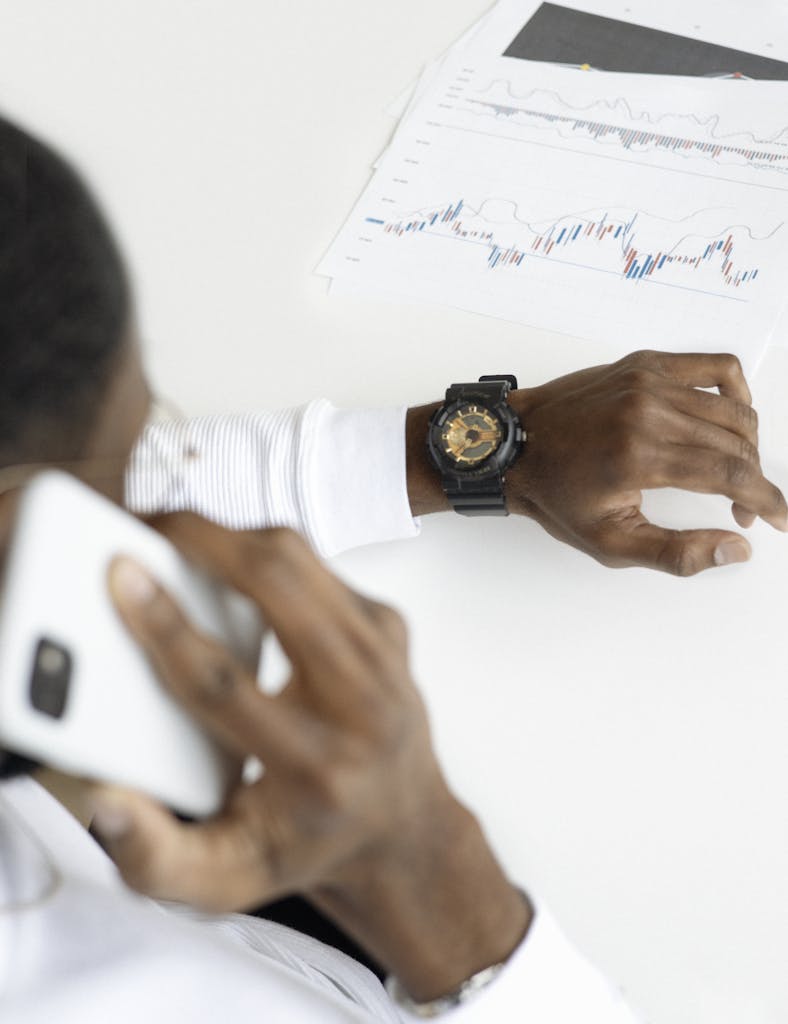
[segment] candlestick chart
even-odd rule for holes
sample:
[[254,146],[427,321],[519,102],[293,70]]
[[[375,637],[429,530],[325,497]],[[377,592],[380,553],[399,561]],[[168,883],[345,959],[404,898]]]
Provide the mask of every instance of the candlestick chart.
[[697,210],[678,220],[667,220],[637,209],[595,209],[571,212],[550,220],[533,220],[523,216],[515,201],[487,198],[474,205],[463,198],[388,220],[373,216],[365,219],[390,238],[431,237],[479,247],[479,261],[488,272],[514,272],[535,261],[549,261],[616,275],[633,286],[646,281],[679,287],[697,286],[708,291],[745,290],[758,278],[757,242],[768,240],[784,227],[777,222],[768,233],[758,237],[747,224],[728,223],[729,210],[712,208]]

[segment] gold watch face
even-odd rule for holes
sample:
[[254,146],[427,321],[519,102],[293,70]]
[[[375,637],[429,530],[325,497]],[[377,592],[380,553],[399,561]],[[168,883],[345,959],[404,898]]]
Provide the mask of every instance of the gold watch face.
[[441,436],[442,444],[445,452],[455,462],[470,465],[477,464],[486,458],[498,448],[503,438],[503,432],[499,420],[482,406],[471,404],[459,408],[444,425]]

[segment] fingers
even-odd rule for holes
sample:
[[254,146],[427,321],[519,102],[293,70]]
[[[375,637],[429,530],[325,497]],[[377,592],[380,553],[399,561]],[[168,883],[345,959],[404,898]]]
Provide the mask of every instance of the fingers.
[[690,388],[704,388],[715,387],[719,389],[720,395],[747,405],[751,405],[752,397],[739,361],[735,356],[728,354],[702,354],[644,351],[635,353],[621,361],[619,365],[643,366]]
[[[189,559],[254,599],[268,623],[272,626],[303,687],[335,721],[356,722],[368,716],[365,709],[378,691],[408,685],[405,628],[397,613],[362,598],[330,573],[295,532],[280,529],[247,533],[232,532],[191,514],[166,517],[156,525]],[[154,618],[159,617],[160,642],[154,651],[158,671],[195,714],[221,728],[225,720],[217,717],[216,701],[209,695],[237,689],[238,666],[227,660],[218,646],[194,634],[160,589]],[[237,742],[246,743],[260,720],[271,714],[270,708],[253,710],[249,693],[237,702],[223,701],[222,706],[238,717],[227,725]],[[277,728],[295,756],[295,727],[288,731],[282,720],[285,702],[279,702],[274,728],[263,735],[269,753],[262,759],[278,756],[275,745]],[[183,680],[184,690],[178,690],[178,680]],[[180,636],[183,643],[172,642]],[[249,732],[242,731],[246,721]]]
[[[704,443],[709,447],[713,447],[730,455],[758,463],[758,415],[752,407],[740,401],[691,388],[677,387],[666,394],[674,409],[686,414],[687,437],[694,437],[696,443]],[[750,528],[758,515],[749,508],[735,501],[732,506],[732,514],[738,525],[745,529]],[[722,428],[715,434],[709,428],[710,424]],[[682,439],[674,436],[673,440],[682,443]]]
[[732,503],[732,514],[738,525],[745,529],[750,528],[753,524],[758,515],[745,508],[736,502]]
[[117,607],[131,633],[145,652],[159,678],[176,699],[228,749],[240,755],[255,754],[269,763],[292,761],[305,754],[303,730],[299,726],[295,710],[259,692],[255,681],[226,649],[194,628],[170,596],[137,564],[125,558],[116,558],[110,566],[109,586]]
[[672,444],[663,456],[652,477],[660,487],[673,486],[696,492],[725,495],[744,510],[744,514],[754,513],[778,530],[788,531],[788,505],[781,491],[763,476],[757,461],[723,451],[706,448]]
[[[744,436],[718,426],[709,420],[693,418],[682,414],[667,425],[665,439],[676,445],[683,446],[703,447],[711,453],[717,453],[732,460],[734,466],[740,460],[751,464],[756,480],[763,480],[757,446]],[[759,514],[748,505],[734,501],[732,511],[735,521],[743,528],[749,528]],[[729,401],[709,394],[708,396],[721,404]],[[725,415],[716,418],[725,422]]]
[[299,535],[284,528],[241,534],[224,529],[193,515],[183,514],[169,517],[156,525],[190,560],[253,599],[274,631],[294,667],[305,670],[313,681],[343,679],[349,685],[363,676],[367,660],[375,658],[380,646],[380,631],[373,617],[367,614],[365,602],[326,569]]
[[670,419],[664,439],[674,445],[704,448],[722,455],[740,459],[760,470],[760,460],[757,447],[744,437],[708,421],[681,414],[670,414]]
[[751,555],[751,548],[747,541],[737,534],[718,530],[687,530],[681,531],[665,529],[652,524],[641,515],[624,526],[618,523],[603,531],[599,539],[607,564],[622,566],[639,566],[658,570],[682,577],[691,576],[709,568],[747,561]]
[[232,810],[208,823],[198,825],[181,823],[162,807],[139,793],[115,787],[96,787],[92,796],[94,811],[92,825],[128,885],[152,897],[181,901],[209,910],[241,909],[275,894],[276,884],[261,836],[252,834],[245,817]]
[[[788,507],[780,490],[765,478],[761,470],[758,449],[758,422],[738,360],[731,356],[638,352],[617,364],[619,377],[627,385],[627,420],[620,430],[626,470],[620,475],[631,489],[672,486],[698,492],[724,494],[733,500],[732,512],[737,524],[747,529],[758,515],[777,529],[788,530]],[[720,387],[720,396],[697,388],[712,385]]]
[[665,398],[677,411],[701,421],[712,424],[741,438],[757,449],[758,443],[758,417],[756,411],[749,405],[737,400],[693,388],[676,386],[667,388],[663,392]]

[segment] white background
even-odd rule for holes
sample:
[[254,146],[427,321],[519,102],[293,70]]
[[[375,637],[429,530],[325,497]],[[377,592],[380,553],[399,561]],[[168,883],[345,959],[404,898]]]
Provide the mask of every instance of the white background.
[[[788,816],[784,802],[788,770],[786,670],[788,539],[760,525],[752,529],[753,563],[682,581],[640,571],[611,572],[559,545],[526,520],[469,521],[443,516],[426,521],[419,541],[358,551],[341,559],[338,567],[360,585],[397,603],[412,623],[414,664],[432,711],[438,746],[454,784],[479,813],[513,876],[551,903],[569,933],[657,1024],[762,1024],[788,1020]],[[420,70],[485,10],[484,0],[266,0],[0,0],[0,94],[4,111],[64,149],[89,174],[117,227],[136,276],[141,324],[154,384],[192,413],[284,406],[322,395],[351,406],[436,400],[448,383],[492,372],[515,372],[529,385],[608,357],[603,347],[457,312],[332,297],[313,269],[360,191],[392,125],[381,111]],[[767,472],[788,486],[787,350],[772,350],[753,383]],[[729,525],[726,501],[664,493],[648,499],[653,515],[671,525]]]

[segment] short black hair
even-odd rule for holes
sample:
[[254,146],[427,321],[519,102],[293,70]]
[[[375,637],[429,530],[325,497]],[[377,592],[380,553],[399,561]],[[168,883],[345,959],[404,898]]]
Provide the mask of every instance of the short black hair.
[[77,172],[48,146],[0,116],[0,465],[78,457],[95,419],[129,329],[131,300],[128,279],[118,248],[100,210]]

